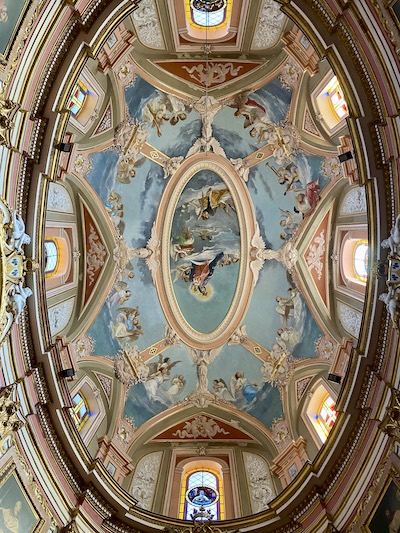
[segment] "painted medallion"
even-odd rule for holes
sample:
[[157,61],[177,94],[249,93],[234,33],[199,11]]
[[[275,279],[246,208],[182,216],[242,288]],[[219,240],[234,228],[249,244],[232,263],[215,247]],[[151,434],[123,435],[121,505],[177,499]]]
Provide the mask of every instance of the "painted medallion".
[[227,185],[216,172],[208,169],[195,173],[184,188],[176,206],[171,229],[170,256],[170,267],[175,297],[184,318],[193,329],[204,334],[210,333],[220,325],[232,304],[238,281],[240,257],[240,240],[239,223],[233,198]]

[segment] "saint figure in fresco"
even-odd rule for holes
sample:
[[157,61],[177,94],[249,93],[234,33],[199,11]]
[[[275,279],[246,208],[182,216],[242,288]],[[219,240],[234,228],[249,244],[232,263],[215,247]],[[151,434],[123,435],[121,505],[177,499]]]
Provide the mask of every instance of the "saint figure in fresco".
[[243,371],[238,371],[231,379],[230,383],[231,391],[232,395],[237,403],[243,403],[243,399],[247,403],[252,402],[256,396],[259,390],[258,384],[251,384],[245,376]]
[[207,220],[210,216],[214,216],[218,208],[222,208],[228,215],[231,208],[234,212],[235,210],[234,204],[228,188],[216,189],[210,187],[205,195],[202,191],[202,197],[193,203],[196,209],[198,219]]
[[191,267],[188,281],[191,281],[194,289],[199,291],[201,294],[205,295],[207,294],[206,285],[213,274],[214,270],[218,263],[224,256],[223,252],[221,252],[216,255],[214,259],[210,261],[211,260],[201,261],[191,260]]
[[198,492],[196,496],[192,498],[192,503],[196,505],[207,505],[212,504],[213,500],[207,496],[204,489],[198,489]]
[[15,533],[19,533],[19,521],[18,516],[21,510],[22,506],[21,501],[17,501],[12,509],[8,509],[0,507],[0,533],[9,533],[7,532]]

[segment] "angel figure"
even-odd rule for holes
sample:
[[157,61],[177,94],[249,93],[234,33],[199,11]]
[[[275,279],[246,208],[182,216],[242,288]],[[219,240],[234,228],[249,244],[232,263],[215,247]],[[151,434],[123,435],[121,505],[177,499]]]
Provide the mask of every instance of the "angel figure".
[[111,307],[118,305],[122,305],[131,297],[132,293],[127,282],[121,281],[116,281],[108,297],[109,303]]
[[292,240],[287,241],[282,248],[277,250],[267,249],[264,241],[261,235],[258,223],[256,223],[256,230],[251,242],[252,247],[251,254],[252,261],[250,263],[250,267],[253,273],[253,287],[257,283],[259,272],[263,267],[265,260],[275,260],[281,262],[287,270],[291,270],[298,259],[298,253]]
[[160,264],[159,258],[159,254],[160,240],[157,234],[155,222],[152,227],[150,240],[148,240],[145,248],[127,248],[127,259],[130,260],[134,258],[138,258],[145,259],[147,265],[152,275],[154,285],[155,283],[155,277]]
[[381,247],[385,249],[390,249],[390,254],[399,254],[400,248],[400,213],[396,219],[395,224],[392,228],[390,232],[390,236],[386,239],[381,242]]
[[8,300],[11,307],[13,311],[16,324],[18,325],[19,319],[26,304],[27,298],[33,294],[32,290],[28,287],[22,287],[22,281],[17,284],[11,284],[8,293]]
[[259,120],[261,114],[264,115],[266,111],[264,107],[259,104],[255,99],[249,98],[250,92],[247,91],[237,94],[229,105],[229,107],[236,108],[236,110],[234,113],[235,117],[244,117],[244,128],[246,128],[253,124],[258,118]]
[[120,308],[115,323],[111,322],[110,325],[114,338],[115,338],[122,343],[129,342],[136,340],[143,333],[137,317],[139,314],[138,308],[124,307],[126,308]]
[[244,371],[237,371],[232,377],[230,381],[230,385],[231,393],[236,402],[240,404],[245,403],[249,403],[253,401],[257,394],[259,390],[259,386],[255,383],[251,384],[245,376]]
[[170,357],[164,357],[161,352],[158,357],[158,361],[147,364],[149,371],[149,377],[161,372],[166,375],[170,374],[172,368],[182,361],[171,361]]
[[226,382],[221,378],[217,379],[214,379],[213,382],[212,387],[216,396],[222,399],[229,401],[233,401],[236,399],[232,395],[227,386]]
[[175,396],[176,396],[180,394],[184,388],[186,383],[186,381],[183,375],[176,375],[178,376],[174,376],[171,380],[171,385],[167,391],[167,393],[170,397],[172,401]]
[[276,301],[278,305],[276,306],[276,310],[280,316],[283,328],[286,328],[288,325],[288,319],[293,316],[294,310],[294,300],[298,293],[298,290],[295,288],[288,288],[288,297],[284,297],[278,296],[276,297]]
[[146,157],[139,158],[140,151],[134,146],[121,156],[119,160],[117,165],[117,169],[116,180],[121,183],[125,184],[129,184],[136,175],[136,169],[141,167],[146,161]]
[[9,237],[7,245],[11,249],[20,252],[22,251],[22,246],[25,245],[30,244],[32,238],[27,234],[25,232],[25,224],[21,216],[17,212],[16,210],[13,210],[12,215],[12,229],[8,230]]
[[193,348],[188,348],[190,354],[192,359],[197,367],[197,376],[198,382],[196,388],[197,392],[206,393],[208,390],[208,366],[215,358],[221,351],[222,347],[221,347],[210,350],[202,350],[198,351]]

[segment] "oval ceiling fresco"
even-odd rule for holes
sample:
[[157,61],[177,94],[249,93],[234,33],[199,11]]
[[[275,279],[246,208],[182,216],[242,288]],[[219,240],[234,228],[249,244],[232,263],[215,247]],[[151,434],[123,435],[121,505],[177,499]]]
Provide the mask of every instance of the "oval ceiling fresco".
[[201,152],[190,156],[173,175],[164,191],[156,217],[155,232],[161,243],[160,268],[154,278],[160,302],[169,325],[188,345],[198,349],[217,348],[227,341],[241,321],[249,303],[252,290],[251,276],[246,275],[249,270],[250,241],[255,229],[255,221],[251,199],[243,182],[229,161],[217,154]]
[[239,224],[234,203],[229,189],[222,179],[212,170],[204,170],[196,173],[186,185],[176,207],[172,222],[170,264],[173,287],[178,306],[189,325],[201,333],[210,333],[218,327],[226,315],[232,303],[238,281],[240,254],[240,241]]

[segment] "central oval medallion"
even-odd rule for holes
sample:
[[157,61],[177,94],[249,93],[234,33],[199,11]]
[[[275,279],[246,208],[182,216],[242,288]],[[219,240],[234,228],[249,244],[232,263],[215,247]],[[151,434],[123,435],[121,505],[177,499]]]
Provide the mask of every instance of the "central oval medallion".
[[167,322],[183,343],[198,349],[210,349],[218,347],[229,341],[235,331],[241,324],[251,298],[253,284],[250,266],[251,239],[255,233],[255,219],[253,205],[245,183],[236,172],[230,161],[220,155],[208,152],[191,155],[183,162],[168,181],[159,206],[155,223],[154,238],[160,242],[159,260],[161,268],[157,270],[154,279],[158,294]]
[[230,189],[217,173],[208,168],[195,173],[185,186],[177,203],[172,223],[170,245],[170,269],[176,301],[185,319],[192,328],[201,333],[209,334],[219,326],[229,311],[237,288],[240,264],[240,230],[236,207]]

